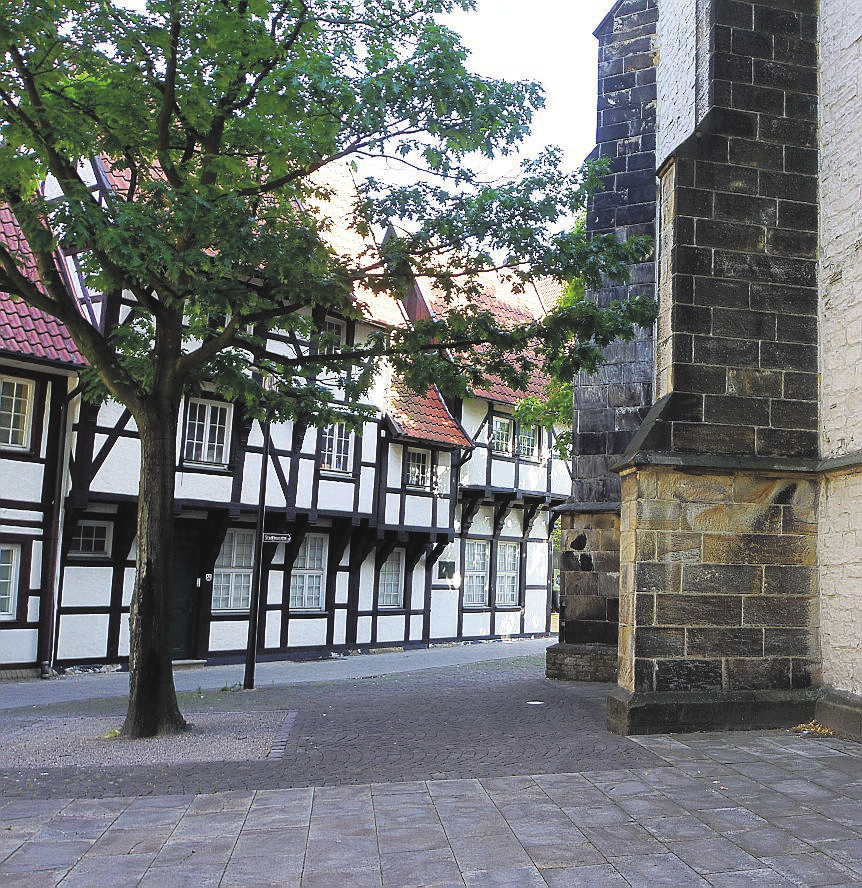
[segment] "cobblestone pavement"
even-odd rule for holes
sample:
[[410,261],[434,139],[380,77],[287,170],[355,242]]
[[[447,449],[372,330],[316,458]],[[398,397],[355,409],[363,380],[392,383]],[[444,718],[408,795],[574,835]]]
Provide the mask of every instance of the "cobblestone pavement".
[[[540,657],[535,657],[367,677],[286,685],[250,692],[204,691],[183,694],[182,709],[193,723],[196,713],[222,713],[227,724],[235,711],[285,711],[266,760],[139,766],[33,767],[0,771],[0,886],[54,886],[281,886],[285,888],[532,888],[575,886],[862,886],[862,746],[836,739],[801,736],[786,731],[619,738],[603,732],[605,686],[545,681]],[[123,702],[82,696],[79,701],[4,710],[0,745],[48,732],[72,718],[122,719]]]

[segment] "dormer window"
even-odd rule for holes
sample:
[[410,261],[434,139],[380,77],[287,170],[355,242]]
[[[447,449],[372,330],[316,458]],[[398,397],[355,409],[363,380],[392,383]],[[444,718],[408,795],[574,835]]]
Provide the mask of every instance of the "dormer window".
[[519,430],[518,441],[518,453],[522,459],[531,460],[536,460],[538,457],[538,432],[536,426],[521,426]]
[[350,433],[345,423],[334,423],[321,431],[321,468],[326,471],[347,473],[349,470],[350,440]]
[[184,461],[204,464],[227,465],[229,439],[229,421],[233,406],[225,403],[191,398],[188,405],[184,451]]
[[512,422],[510,418],[498,416],[494,416],[492,419],[490,445],[493,452],[505,454],[512,454]]
[[430,488],[430,454],[428,451],[411,449],[407,451],[407,485],[411,487],[426,489]]
[[30,445],[30,435],[33,405],[33,385],[30,381],[0,376],[0,448],[20,450],[26,450]]

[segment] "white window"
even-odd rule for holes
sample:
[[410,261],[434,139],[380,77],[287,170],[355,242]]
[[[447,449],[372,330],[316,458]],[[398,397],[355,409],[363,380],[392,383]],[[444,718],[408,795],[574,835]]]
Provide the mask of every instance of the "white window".
[[430,487],[430,455],[427,451],[417,450],[408,450],[407,455],[407,482],[408,486],[426,489]]
[[336,423],[323,429],[321,435],[321,468],[328,471],[349,472],[350,441],[350,433],[345,423]]
[[33,383],[28,381],[0,376],[0,447],[20,449],[27,449],[30,444],[30,432],[33,403]]
[[231,413],[231,405],[225,403],[194,399],[189,401],[188,408],[184,454],[184,460],[191,462],[226,465],[228,453],[229,435],[229,420]]
[[20,547],[16,545],[0,544],[0,619],[14,619],[16,615],[16,609]]
[[485,541],[467,540],[465,546],[464,581],[464,606],[470,606],[487,605],[488,573],[488,562],[489,544]]
[[213,588],[212,607],[213,611],[234,611],[249,609],[252,577],[255,535],[253,531],[229,530],[226,535],[216,562],[213,578]]
[[403,550],[395,549],[391,553],[380,569],[378,602],[380,607],[402,608],[403,604]]
[[521,457],[528,460],[533,460],[538,458],[538,436],[536,426],[521,426],[519,431],[518,442],[518,450]]
[[512,452],[512,423],[510,419],[502,417],[494,416],[492,419],[491,442],[491,450],[495,452],[509,454]]
[[499,542],[497,552],[496,590],[495,598],[497,605],[518,605],[518,597],[519,544],[510,542]]
[[111,556],[112,524],[88,520],[81,520],[74,529],[70,545],[70,554],[99,556],[104,557]]
[[326,548],[327,539],[325,535],[307,534],[302,542],[291,572],[289,605],[291,609],[303,610],[322,610],[324,603]]
[[329,339],[334,341],[327,343],[321,351],[326,354],[337,354],[344,341],[344,328],[342,323],[337,321],[327,320],[325,323],[324,332]]

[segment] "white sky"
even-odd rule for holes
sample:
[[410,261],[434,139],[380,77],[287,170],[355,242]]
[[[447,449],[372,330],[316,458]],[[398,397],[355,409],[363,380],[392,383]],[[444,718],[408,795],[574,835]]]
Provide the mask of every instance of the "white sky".
[[478,0],[476,13],[460,13],[446,19],[447,24],[462,34],[465,43],[472,52],[470,67],[480,74],[512,80],[529,79],[542,82],[546,95],[546,108],[534,119],[533,136],[525,148],[532,155],[545,144],[556,144],[565,148],[568,164],[578,166],[595,145],[596,112],[597,42],[592,33],[613,5],[613,0]]

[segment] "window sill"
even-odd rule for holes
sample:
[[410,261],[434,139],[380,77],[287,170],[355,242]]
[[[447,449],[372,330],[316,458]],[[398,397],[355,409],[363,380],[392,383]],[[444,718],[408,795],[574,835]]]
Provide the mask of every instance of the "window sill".
[[186,461],[179,462],[177,470],[183,472],[202,472],[211,474],[232,475],[232,468],[229,464]]

